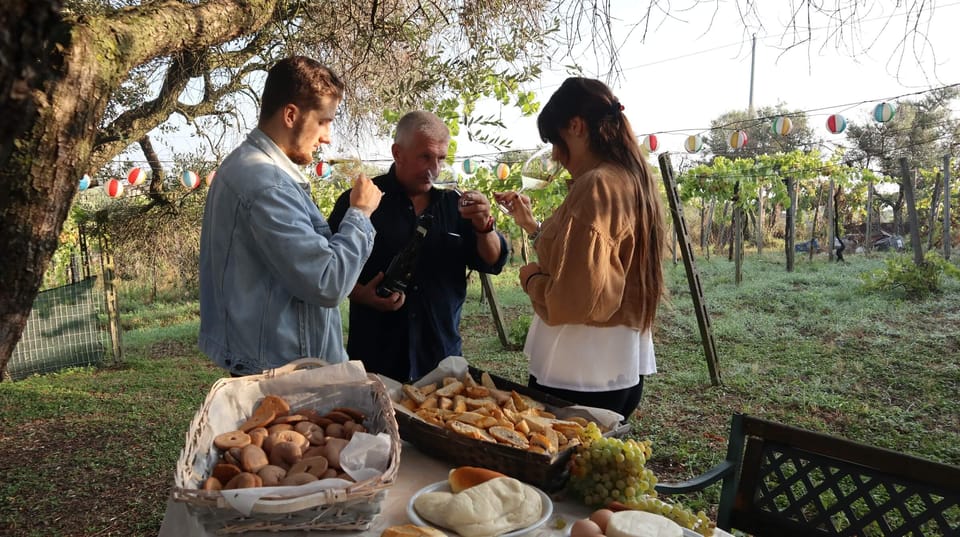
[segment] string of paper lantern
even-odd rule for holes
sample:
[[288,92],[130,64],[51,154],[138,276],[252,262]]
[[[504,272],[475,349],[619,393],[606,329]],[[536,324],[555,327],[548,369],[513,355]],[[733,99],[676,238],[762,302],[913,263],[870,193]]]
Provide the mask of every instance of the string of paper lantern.
[[[897,103],[890,101],[883,101],[874,106],[872,115],[874,120],[880,123],[892,121],[896,117]],[[771,129],[774,134],[786,136],[794,131],[794,122],[788,116],[777,116],[771,119]],[[827,130],[833,134],[842,134],[846,128],[848,122],[841,113],[830,114],[826,121]],[[735,150],[745,147],[748,141],[747,130],[739,129],[732,132],[727,139],[729,147]],[[124,192],[124,182],[112,176],[104,185],[109,198],[120,198]],[[702,135],[697,134],[687,136],[684,141],[684,149],[689,153],[696,153],[702,150],[704,145]],[[126,182],[133,187],[141,185],[146,181],[147,172],[139,167],[133,167],[127,174]],[[181,182],[187,189],[196,189],[201,181],[195,171],[183,171]],[[656,134],[647,134],[643,140],[643,146],[649,152],[656,152],[660,147],[660,140]],[[472,158],[465,158],[462,162],[462,170],[467,175],[471,175],[477,171],[480,165]],[[332,172],[332,165],[321,160],[316,166],[317,177],[328,178]],[[501,162],[493,170],[499,180],[505,180],[510,174],[509,164]],[[78,191],[85,191],[93,184],[93,180],[87,173],[79,179]],[[205,176],[205,183],[209,187],[215,176],[217,170],[212,170]],[[927,92],[926,91],[900,96],[901,97]]]

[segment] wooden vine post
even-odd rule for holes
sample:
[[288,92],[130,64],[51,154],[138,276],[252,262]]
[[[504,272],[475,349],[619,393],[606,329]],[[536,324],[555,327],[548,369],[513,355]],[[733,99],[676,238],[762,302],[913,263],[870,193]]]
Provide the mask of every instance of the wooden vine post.
[[872,238],[872,226],[873,204],[873,196],[874,190],[873,185],[873,181],[869,181],[867,185],[867,205],[866,218],[865,247],[865,252],[871,252],[873,243]]
[[834,233],[835,227],[836,208],[834,206],[834,199],[835,183],[832,175],[829,181],[829,192],[827,198],[827,207],[826,207],[828,231],[827,236],[827,240],[828,258],[830,262],[834,261],[835,242],[837,238]]
[[785,239],[786,261],[786,268],[787,272],[793,272],[795,268],[795,239],[796,235],[795,230],[795,225],[797,196],[796,179],[792,177],[788,177],[785,181],[789,200],[789,205],[786,211],[785,224]]
[[951,192],[950,175],[951,156],[948,154],[943,156],[943,173],[944,177],[943,196],[943,241],[944,259],[949,260],[951,253],[951,243],[952,239],[951,235],[950,196]]
[[715,342],[699,274],[695,266],[692,247],[684,218],[680,199],[671,162],[668,154],[662,153],[658,160],[668,199],[675,230],[678,239],[687,278],[690,289],[702,342],[712,385],[717,386],[722,384]]
[[101,228],[99,236],[100,255],[108,323],[108,328],[111,340],[114,364],[122,363],[122,335],[117,294],[117,287],[115,265],[111,244],[105,231]]
[[744,213],[740,203],[740,181],[738,180],[735,185],[733,200],[734,207],[733,210],[733,252],[735,267],[735,283],[739,286],[742,282],[743,242],[743,225]]
[[483,273],[479,273],[483,295],[489,302],[491,312],[501,345],[505,349],[511,349],[514,347],[509,340],[503,322],[503,315],[489,274]]
[[811,224],[811,229],[809,243],[810,247],[808,249],[808,260],[812,262],[815,250],[813,246],[813,242],[816,238],[816,226],[819,215],[819,209],[822,201],[823,185],[818,183],[816,208],[814,210],[813,220]]
[[913,251],[915,264],[919,266],[924,263],[923,248],[921,242],[919,228],[919,222],[915,202],[914,183],[909,169],[908,160],[902,156],[899,160],[902,178],[902,185],[907,208],[910,227],[911,244]]

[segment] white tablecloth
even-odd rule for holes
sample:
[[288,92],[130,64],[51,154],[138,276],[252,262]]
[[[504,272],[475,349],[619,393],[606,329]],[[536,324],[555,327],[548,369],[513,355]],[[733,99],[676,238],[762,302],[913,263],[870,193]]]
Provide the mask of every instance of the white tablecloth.
[[[308,536],[379,537],[383,530],[390,526],[411,523],[406,513],[407,504],[415,492],[428,485],[446,479],[451,466],[444,462],[427,456],[411,444],[403,442],[400,467],[396,482],[389,489],[380,514],[367,531],[320,531],[248,532],[241,535],[252,537],[297,537]],[[159,533],[160,537],[214,537],[214,533],[206,531],[188,511],[184,504],[170,499],[168,503],[164,519]],[[587,517],[593,511],[577,502],[554,499],[554,515],[543,527],[532,533],[529,537],[567,537],[570,525],[577,519]],[[564,530],[555,529],[559,518],[566,522]],[[718,537],[729,537],[728,533],[718,530],[713,534]]]

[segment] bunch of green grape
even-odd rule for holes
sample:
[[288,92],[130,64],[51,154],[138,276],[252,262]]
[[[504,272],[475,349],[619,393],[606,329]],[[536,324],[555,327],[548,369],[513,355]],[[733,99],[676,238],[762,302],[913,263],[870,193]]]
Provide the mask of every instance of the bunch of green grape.
[[596,425],[590,423],[586,430],[581,444],[572,457],[571,468],[570,487],[589,506],[602,506],[612,501],[626,502],[637,501],[645,495],[655,495],[656,476],[644,466],[651,453],[651,442],[599,436],[599,430],[595,432],[589,428]]
[[623,502],[625,506],[631,509],[644,511],[660,515],[672,520],[681,526],[694,531],[706,537],[712,536],[714,526],[704,511],[695,514],[689,509],[683,506],[663,501],[653,496],[646,495],[634,502]]
[[571,458],[569,489],[591,507],[602,507],[618,501],[628,508],[646,511],[664,516],[685,527],[707,536],[712,535],[712,526],[704,511],[694,514],[689,508],[659,500],[655,488],[658,479],[645,465],[652,453],[651,442],[647,440],[641,441],[608,437],[603,437],[598,427],[591,421],[580,436],[581,444]]

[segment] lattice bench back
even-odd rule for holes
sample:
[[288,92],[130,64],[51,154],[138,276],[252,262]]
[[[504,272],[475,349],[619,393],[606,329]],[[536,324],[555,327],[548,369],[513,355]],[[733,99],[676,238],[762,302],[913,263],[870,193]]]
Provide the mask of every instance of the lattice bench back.
[[826,435],[746,416],[735,416],[732,431],[740,429],[746,440],[730,517],[731,527],[756,535],[798,536],[817,535],[870,537],[877,536],[960,536],[960,467],[942,464]]

